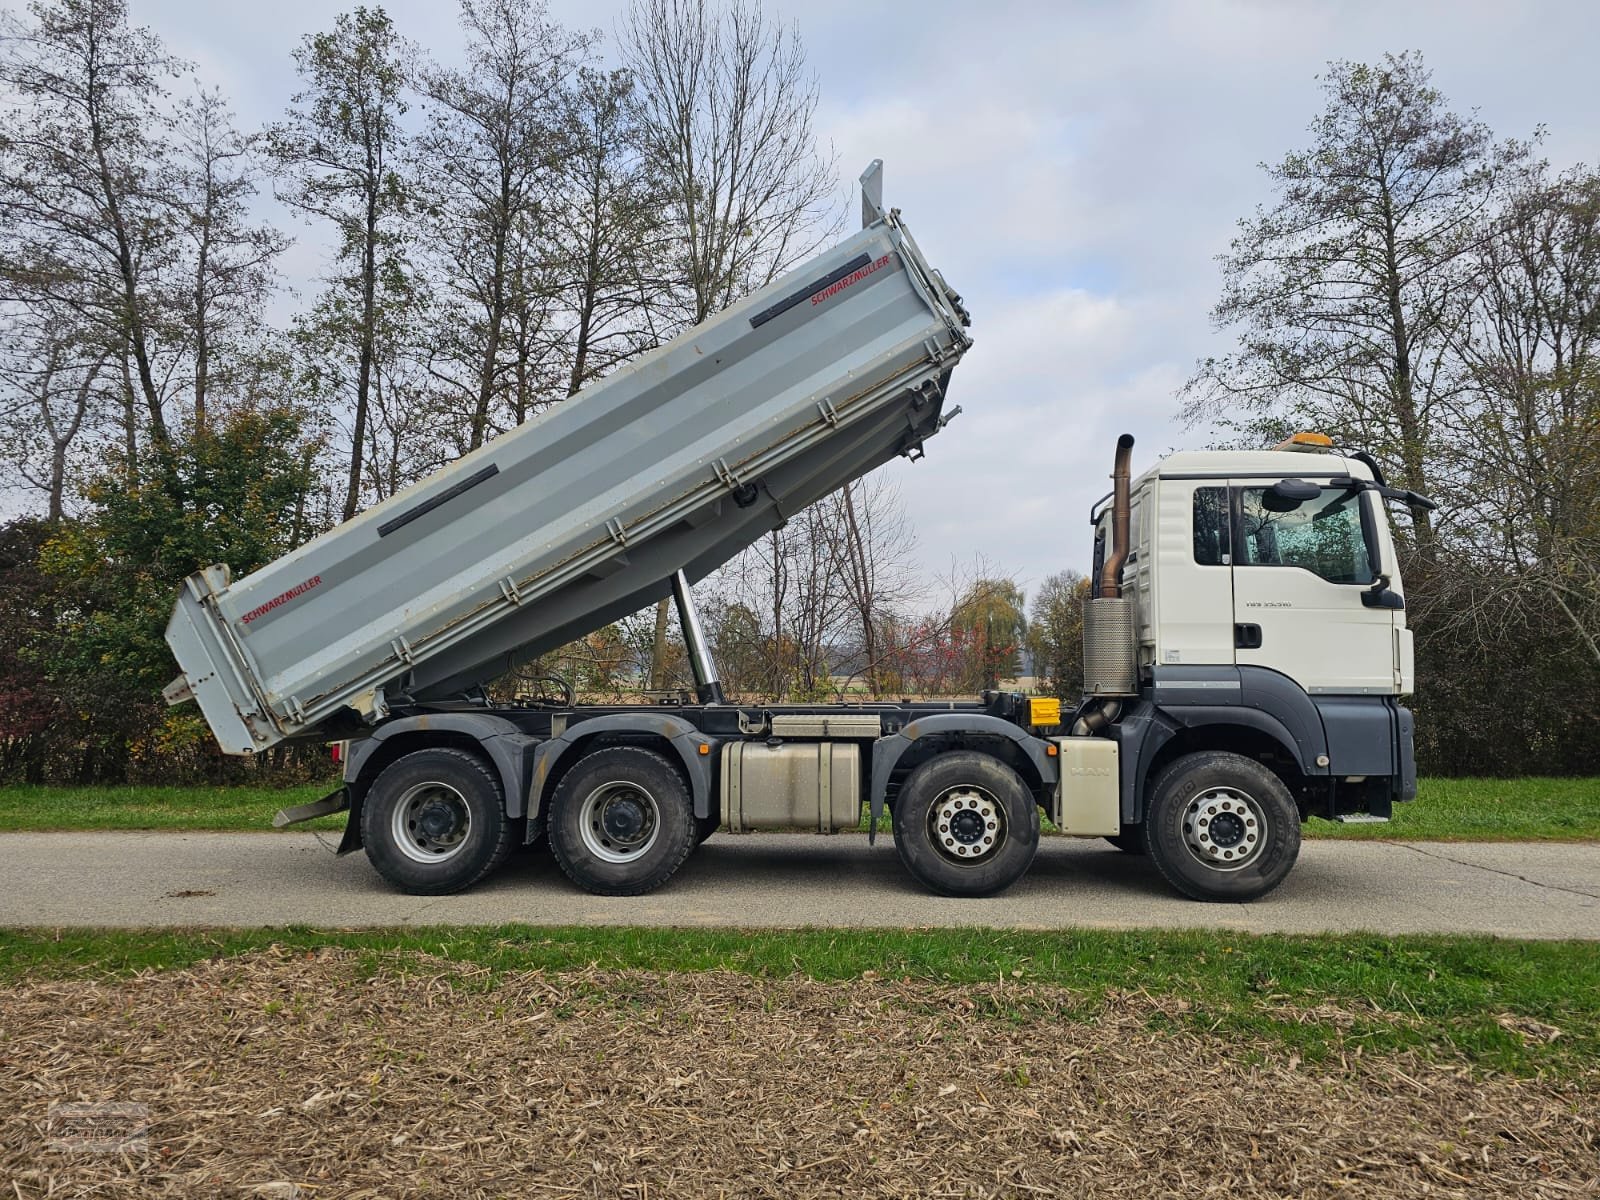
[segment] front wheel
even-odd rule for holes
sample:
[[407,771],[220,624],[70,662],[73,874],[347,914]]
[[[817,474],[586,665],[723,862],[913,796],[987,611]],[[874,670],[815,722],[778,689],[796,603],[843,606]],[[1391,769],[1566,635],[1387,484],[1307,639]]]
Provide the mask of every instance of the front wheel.
[[408,753],[385,768],[372,785],[361,807],[362,841],[371,864],[386,880],[409,895],[441,895],[460,891],[477,882],[505,860],[513,848],[512,823],[505,815],[500,781],[484,761],[473,754],[453,748],[434,748]]
[[1040,831],[1039,811],[1035,800],[1014,769],[987,754],[965,751],[943,753],[915,768],[902,786],[893,811],[893,828],[897,851],[906,869],[931,890],[949,896],[988,896],[1004,890],[1027,870],[1037,850]]
[[1181,757],[1162,770],[1152,784],[1143,828],[1150,856],[1169,883],[1185,895],[1198,900],[1243,902],[1261,897],[1281,883],[1295,863],[1301,842],[1299,812],[1287,787],[1269,768],[1254,760],[1228,752],[1202,752]]

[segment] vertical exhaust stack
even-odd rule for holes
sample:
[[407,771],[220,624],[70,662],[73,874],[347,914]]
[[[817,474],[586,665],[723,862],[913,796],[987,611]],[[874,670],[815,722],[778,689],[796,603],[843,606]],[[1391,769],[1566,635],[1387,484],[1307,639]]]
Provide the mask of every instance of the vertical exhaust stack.
[[1130,549],[1131,477],[1131,453],[1135,438],[1125,433],[1119,438],[1113,466],[1112,533],[1112,547],[1109,557],[1103,562],[1100,594],[1101,598],[1116,599],[1122,597],[1122,575]]
[[1130,511],[1131,454],[1135,439],[1126,433],[1119,438],[1114,462],[1110,552],[1102,563],[1098,594],[1086,601],[1084,616],[1084,689],[1086,698],[1103,697],[1108,701],[1076,724],[1073,733],[1090,733],[1113,720],[1120,705],[1114,698],[1138,694],[1137,654],[1137,601],[1123,595],[1123,573],[1131,550]]

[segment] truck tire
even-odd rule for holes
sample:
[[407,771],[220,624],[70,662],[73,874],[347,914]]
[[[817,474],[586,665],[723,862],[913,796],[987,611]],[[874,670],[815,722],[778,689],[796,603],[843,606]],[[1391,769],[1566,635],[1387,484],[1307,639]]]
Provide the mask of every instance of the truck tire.
[[1128,854],[1141,856],[1148,853],[1141,826],[1125,827],[1122,834],[1107,836],[1104,840],[1119,850]]
[[506,817],[500,780],[482,759],[464,750],[440,747],[407,753],[384,769],[367,793],[361,812],[363,845],[369,860],[380,875],[400,890],[412,895],[443,895],[467,889],[504,862],[515,846],[511,821]]
[[552,800],[548,815],[550,844],[557,862],[572,881],[593,894],[613,896],[642,895],[662,886],[673,875],[697,844],[697,830],[689,789],[677,768],[661,755],[644,748],[629,746],[602,749],[586,755],[565,775]]
[[939,755],[916,767],[901,787],[894,809],[892,824],[897,850],[906,870],[931,890],[947,896],[974,897],[992,895],[1008,887],[1028,869],[1037,849],[1040,832],[1039,812],[1035,799],[1013,769],[987,754],[956,750]]
[[1164,877],[1176,890],[1196,900],[1243,902],[1262,897],[1282,882],[1296,861],[1301,841],[1299,811],[1287,787],[1269,768],[1254,760],[1229,752],[1203,752],[1186,755],[1165,767],[1152,782],[1143,829],[1149,854]]

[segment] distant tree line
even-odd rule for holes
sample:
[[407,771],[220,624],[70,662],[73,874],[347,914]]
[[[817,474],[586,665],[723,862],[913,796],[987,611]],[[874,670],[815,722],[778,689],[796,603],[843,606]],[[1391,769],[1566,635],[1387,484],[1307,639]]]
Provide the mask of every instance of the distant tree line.
[[1412,52],[1370,64],[1333,62],[1322,82],[1327,104],[1310,128],[1311,144],[1266,168],[1277,198],[1245,220],[1223,262],[1224,287],[1214,320],[1239,338],[1233,354],[1200,363],[1184,394],[1191,424],[1222,426],[1231,440],[1265,444],[1295,429],[1318,429],[1387,462],[1391,482],[1435,498],[1440,507],[1400,512],[1409,619],[1416,631],[1420,754],[1427,769],[1460,775],[1600,771],[1600,317],[1600,176],[1586,166],[1557,171],[1540,156],[1540,138],[1500,141],[1478,118],[1457,113],[1433,85],[1422,58]]

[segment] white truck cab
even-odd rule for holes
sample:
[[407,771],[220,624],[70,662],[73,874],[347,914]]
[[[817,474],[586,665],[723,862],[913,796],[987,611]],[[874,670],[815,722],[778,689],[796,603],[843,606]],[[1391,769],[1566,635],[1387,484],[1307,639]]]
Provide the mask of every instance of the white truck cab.
[[[1311,695],[1408,695],[1413,689],[1412,643],[1390,522],[1371,466],[1309,440],[1263,451],[1183,452],[1172,454],[1132,484],[1132,544],[1124,579],[1138,606],[1139,664],[1145,672],[1155,667],[1256,666],[1282,673]],[[1096,520],[1101,530],[1110,514]]]
[[1298,819],[1381,820],[1416,791],[1412,715],[1398,700],[1413,690],[1413,654],[1396,551],[1385,500],[1432,508],[1427,498],[1388,486],[1375,459],[1358,451],[1338,453],[1323,434],[1299,434],[1268,450],[1182,452],[1130,480],[1131,437],[1120,442],[1114,493],[1090,512],[1096,533],[1091,597],[1085,611],[1085,695],[1073,733],[1112,738],[1119,747],[1122,831],[1114,840],[1123,848],[1148,850],[1179,890],[1212,898],[1261,895],[1288,871],[1299,842],[1285,831]]

